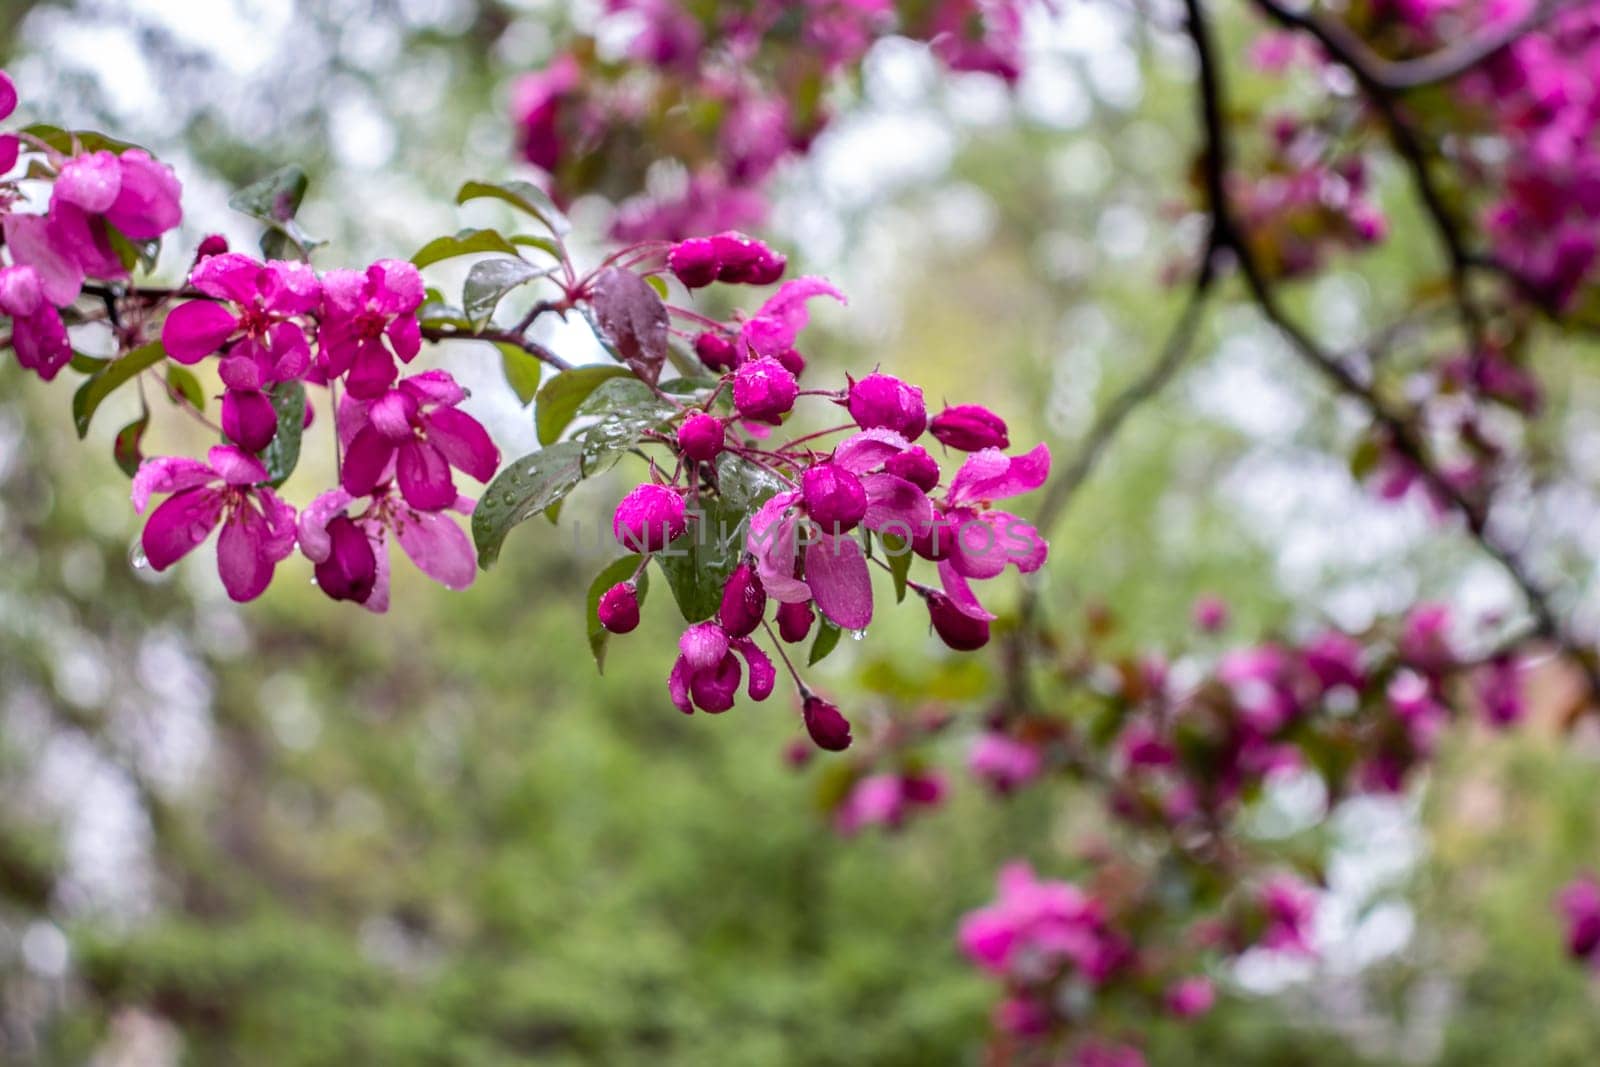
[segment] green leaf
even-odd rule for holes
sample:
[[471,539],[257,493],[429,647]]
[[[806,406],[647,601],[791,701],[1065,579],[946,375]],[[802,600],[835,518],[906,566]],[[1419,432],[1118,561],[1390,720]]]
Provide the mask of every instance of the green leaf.
[[276,384],[271,391],[271,400],[277,416],[277,429],[274,438],[259,455],[268,470],[269,480],[274,487],[282,485],[295,470],[300,455],[305,413],[307,404],[304,387],[298,380]]
[[[589,585],[587,601],[587,622],[588,642],[598,670],[603,673],[607,641],[611,635],[600,623],[598,615],[598,606],[601,596],[610,588],[618,583],[629,580],[639,568],[639,556],[628,555],[614,561],[602,570]],[[648,591],[648,571],[640,571],[635,586],[637,600],[642,608]]]
[[643,383],[632,377],[622,377],[603,382],[578,409],[578,416],[598,416],[598,420],[579,435],[584,444],[586,474],[592,474],[638,442],[648,431],[664,427],[676,414],[676,408],[660,399]]
[[141,417],[118,432],[113,442],[113,457],[118,467],[131,478],[137,471],[144,458],[141,449],[142,438],[150,422],[150,414],[146,410]]
[[841,629],[823,617],[819,616],[820,628],[811,648],[808,660],[808,666],[817,664],[829,655],[837,646],[842,635]]
[[310,183],[303,169],[295,165],[287,165],[236,192],[227,202],[230,208],[270,225],[286,223],[294,218]]
[[183,366],[175,363],[168,363],[166,370],[166,380],[169,390],[169,398],[174,403],[185,402],[195,410],[204,412],[206,400],[203,388],[198,378]]
[[410,260],[419,269],[447,259],[467,255],[496,252],[517,256],[517,247],[494,229],[464,229],[451,236],[439,237],[419,249]]
[[69,131],[49,124],[34,124],[18,132],[41,140],[57,151],[66,154],[76,154],[75,146],[90,152],[105,150],[120,154],[135,145],[95,131]]
[[658,388],[664,393],[677,396],[683,396],[690,395],[716,387],[718,383],[717,379],[707,377],[703,378],[681,377],[659,383]]
[[536,267],[519,258],[496,258],[475,263],[470,270],[463,289],[463,303],[467,317],[475,324],[487,323],[502,298],[514,289],[551,273],[551,268]]
[[907,591],[909,574],[913,559],[913,554],[906,539],[893,534],[886,533],[881,535],[882,548],[892,576],[897,603],[904,601]]
[[521,458],[505,467],[486,488],[474,511],[471,524],[480,567],[487,569],[498,557],[505,538],[511,529],[563,500],[583,478],[583,448],[577,442],[560,442]]
[[231,208],[264,223],[268,228],[260,243],[263,254],[269,259],[284,258],[292,254],[304,259],[315,248],[324,243],[308,236],[294,220],[308,187],[308,179],[303,169],[295,165],[287,165],[236,192],[228,201]]
[[614,365],[601,364],[574,368],[556,375],[547,381],[537,394],[535,416],[538,439],[541,444],[547,446],[557,441],[575,416],[579,408],[595,389],[607,380],[630,374],[626,368]]
[[765,468],[730,452],[723,452],[716,459],[718,486],[723,498],[734,508],[744,513],[752,513],[768,500],[788,487],[777,475]]
[[487,198],[499,199],[539,220],[557,237],[561,237],[570,231],[570,223],[545,192],[530,182],[515,180],[501,183],[470,181],[464,184],[457,193],[456,203],[464,204],[474,199]]
[[698,511],[691,511],[691,522],[686,532],[654,556],[668,582],[685,621],[698,622],[711,617],[720,607],[723,587],[742,554],[744,543],[743,515],[714,498],[701,498]]
[[613,267],[600,272],[594,283],[591,302],[595,318],[608,340],[625,363],[642,379],[653,384],[658,381],[668,353],[668,314],[662,300],[644,280],[630,271]]
[[524,405],[532,403],[535,399],[541,383],[543,364],[528,352],[517,345],[506,342],[495,342],[501,353],[504,373],[509,384]]
[[561,246],[551,239],[529,235],[514,235],[509,239],[513,245],[525,247],[532,247],[544,252],[558,260],[563,259]]
[[165,358],[165,350],[159,341],[152,341],[107,364],[85,381],[75,393],[72,403],[74,423],[80,439],[86,437],[93,415],[103,401],[118,388],[146,369],[153,366]]
[[69,365],[72,370],[85,374],[95,374],[111,364],[111,360],[91,356],[75,351],[70,361]]

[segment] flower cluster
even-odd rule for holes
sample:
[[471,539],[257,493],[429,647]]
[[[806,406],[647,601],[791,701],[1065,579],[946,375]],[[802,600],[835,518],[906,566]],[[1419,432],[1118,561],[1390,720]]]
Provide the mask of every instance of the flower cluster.
[[[801,389],[806,360],[795,346],[809,319],[808,301],[843,296],[823,279],[804,277],[785,282],[751,314],[716,323],[689,309],[668,306],[667,312],[694,325],[686,334],[704,364],[721,375],[706,401],[680,411],[674,436],[662,439],[675,454],[675,473],[636,486],[617,504],[612,533],[621,546],[646,556],[706,538],[708,517],[689,508],[704,490],[724,495],[732,461],[771,482],[763,502],[747,518],[739,562],[724,579],[717,616],[687,628],[668,682],[671,698],[682,711],[726,712],[749,670],[748,696],[759,701],[771,694],[776,670],[753,636],[763,629],[787,664],[782,646],[806,639],[818,616],[832,630],[859,633],[873,620],[872,565],[890,572],[913,555],[936,565],[940,588],[901,578],[925,600],[935,632],[954,650],[975,649],[987,642],[991,614],[980,602],[970,582],[997,577],[1009,564],[1028,574],[1043,565],[1048,549],[1037,529],[993,504],[1041,487],[1048,475],[1051,455],[1043,444],[1023,455],[1006,455],[1009,433],[1001,417],[977,405],[950,406],[930,419],[920,388],[877,371],[837,391]],[[718,281],[757,285],[778,281],[785,258],[746,236],[731,232],[677,243],[665,251],[664,268],[690,290]],[[893,822],[906,804],[935,804],[940,791],[929,783],[897,781],[877,783],[847,823]],[[768,448],[763,441],[809,395],[846,410],[850,422]],[[851,744],[849,724],[836,707],[810,692],[796,675],[807,729],[819,747],[838,750]],[[614,633],[629,632],[637,622],[636,586],[630,579],[606,591],[599,600],[599,622]],[[940,451],[965,456],[949,480],[935,455],[916,442],[926,434]],[[830,448],[821,443],[833,435],[845,435]]]
[[[81,142],[55,142],[25,131],[0,134],[0,234],[4,237],[5,256],[0,261],[0,313],[12,319],[11,344],[21,365],[49,382],[72,360],[73,350],[60,312],[76,303],[87,281],[121,281],[128,278],[142,251],[181,222],[180,184],[171,170],[138,148],[88,150]],[[22,159],[29,163],[28,176],[47,178],[51,188],[45,211],[30,212],[13,173]],[[0,70],[0,123],[11,117],[19,97],[10,76]]]
[[1364,158],[1341,149],[1333,137],[1318,126],[1281,115],[1267,122],[1268,150],[1259,168],[1230,175],[1230,196],[1259,263],[1271,275],[1284,278],[1300,278],[1320,270],[1331,253],[1342,249],[1357,250],[1382,242],[1389,224],[1377,202],[1371,197]]
[[[606,0],[604,18],[612,25],[631,28],[626,78],[583,40],[516,84],[511,106],[523,158],[553,175],[555,193],[569,197],[591,191],[637,193],[619,209],[612,235],[621,241],[671,239],[759,223],[766,213],[765,184],[782,161],[807,149],[831,118],[818,88],[859,65],[872,43],[892,32],[926,42],[948,70],[988,73],[1012,84],[1022,75],[1024,13],[1046,0],[943,0],[917,4],[878,0],[806,0],[798,4],[766,0],[736,5],[696,5],[677,0]],[[642,127],[654,143],[673,145],[688,173],[676,188],[646,192],[647,176],[632,149]]]
[[1194,938],[1189,952],[1176,952],[1160,943],[1140,912],[1138,899],[1112,888],[1094,893],[1070,882],[1040,879],[1028,864],[1016,861],[999,872],[996,901],[963,917],[957,937],[962,951],[975,966],[1004,984],[1005,996],[993,1013],[998,1031],[1036,1048],[1047,1048],[1065,1057],[1054,1061],[1081,1067],[1112,1064],[1140,1067],[1146,1062],[1137,1047],[1096,1032],[1091,1005],[1113,990],[1147,1002],[1144,1012],[1164,1012],[1177,1020],[1195,1019],[1212,1009],[1216,993],[1209,978],[1180,968],[1197,964],[1206,947]]
[[[174,306],[161,328],[162,343],[171,359],[191,365],[214,357],[223,389],[221,430],[230,444],[212,450],[212,466],[227,490],[194,489],[194,460],[148,460],[135,477],[135,506],[142,513],[152,492],[174,494],[150,515],[141,540],[150,565],[162,570],[200,543],[220,521],[218,567],[227,591],[236,600],[251,600],[265,590],[276,566],[299,544],[324,594],[381,612],[389,605],[388,537],[392,534],[419,569],[450,589],[469,586],[477,569],[474,550],[465,533],[445,512],[470,513],[474,503],[456,490],[454,471],[487,482],[499,466],[499,453],[480,423],[457,408],[467,394],[445,370],[431,370],[400,378],[400,366],[416,358],[422,341],[417,314],[425,296],[421,275],[409,261],[380,260],[363,272],[335,269],[320,274],[303,263],[268,260],[222,251],[201,258],[189,275],[189,289],[200,298]],[[340,443],[339,486],[319,496],[298,515],[271,488],[286,472],[272,472],[260,459],[283,430],[282,398],[302,397],[305,385],[321,386],[337,399],[336,432]],[[287,416],[306,422],[314,409],[301,399]],[[230,457],[227,467],[218,466],[219,453]]]

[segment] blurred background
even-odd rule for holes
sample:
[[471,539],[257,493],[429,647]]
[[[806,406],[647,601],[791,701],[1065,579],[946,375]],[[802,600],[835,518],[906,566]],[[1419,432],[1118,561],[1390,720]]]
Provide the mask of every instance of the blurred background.
[[[494,573],[466,593],[448,593],[401,568],[393,613],[376,617],[321,598],[299,558],[264,599],[243,609],[227,601],[205,552],[160,576],[129,562],[139,525],[109,454],[115,417],[75,441],[64,383],[48,386],[9,363],[0,368],[0,1063],[140,1067],[174,1064],[959,1064],[979,1061],[993,990],[957,956],[955,923],[991,895],[995,867],[1017,855],[1059,872],[1086,833],[1085,810],[1057,790],[994,803],[956,772],[951,803],[898,832],[839,837],[822,811],[829,771],[784,761],[799,722],[781,700],[685,719],[665,699],[674,618],[662,596],[597,677],[586,651],[582,595],[594,568],[562,530],[531,523],[516,531]],[[1180,41],[1114,2],[1072,3],[1030,25],[1028,73],[1014,92],[986,77],[943,75],[920,45],[883,41],[813,155],[783,171],[771,239],[851,295],[849,309],[822,311],[806,354],[831,371],[904,370],[939,400],[988,403],[1009,415],[1017,443],[1043,439],[1068,457],[1100,404],[1147,365],[1182,296],[1161,280],[1196,236],[1180,205],[1192,146],[1188,57]],[[302,222],[330,242],[323,266],[402,256],[473,219],[450,201],[461,180],[515,173],[506,107],[511,79],[543,62],[595,4],[442,0],[0,0],[0,61],[17,80],[27,120],[110,130],[153,149],[183,178],[188,215],[161,268],[174,281],[203,233],[252,242],[252,224],[225,208],[230,191],[289,161],[313,174]],[[1212,1016],[1181,1031],[1152,1020],[1152,1064],[1592,1064],[1600,1047],[1600,1003],[1583,974],[1563,962],[1550,891],[1596,853],[1600,745],[1537,716],[1509,738],[1463,734],[1414,796],[1349,804],[1328,820],[1293,794],[1270,799],[1259,832],[1334,841],[1317,964],[1245,957]],[[1061,617],[1106,604],[1129,647],[1191,648],[1187,608],[1203,592],[1228,597],[1238,640],[1323,618],[1351,627],[1430,595],[1480,613],[1514,601],[1497,572],[1416,508],[1373,502],[1350,477],[1340,450],[1360,428],[1246,311],[1214,317],[1198,358],[1166,394],[1139,412],[1057,530],[1043,597]],[[990,661],[948,661],[910,607],[883,613],[868,642],[846,644],[819,672],[835,697],[867,717],[892,714],[911,675],[977,725]],[[1404,201],[1388,205],[1397,236],[1293,295],[1333,344],[1363,337],[1400,304],[1421,245]],[[1551,399],[1535,430],[1552,466],[1597,473],[1593,352],[1545,350]],[[489,352],[434,354],[473,387],[471,405],[512,457],[532,449],[532,424]],[[1529,519],[1595,537],[1593,511],[1561,496],[1529,503]],[[624,487],[622,471],[571,500],[564,521],[595,523]],[[957,769],[972,730],[957,724],[935,753]],[[186,447],[182,425],[146,441],[150,455]],[[576,232],[600,233],[603,206],[578,203]],[[1245,95],[1284,91],[1239,70]],[[1227,23],[1235,57],[1255,29]]]

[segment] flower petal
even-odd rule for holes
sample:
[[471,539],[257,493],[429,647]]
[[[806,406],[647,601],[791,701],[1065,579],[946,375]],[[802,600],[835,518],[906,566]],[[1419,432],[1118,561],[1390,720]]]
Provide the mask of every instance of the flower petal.
[[229,300],[241,305],[251,305],[259,294],[263,263],[241,253],[229,252],[207,257],[194,267],[190,275],[190,283],[199,291],[215,298]]
[[937,565],[943,588],[952,603],[961,613],[977,619],[991,620],[997,617],[984,608],[967,581],[959,572],[951,561],[947,560]]
[[52,200],[71,204],[90,214],[104,214],[116,200],[121,187],[122,173],[120,162],[114,153],[102,150],[73,157],[62,165],[52,190]]
[[269,585],[275,568],[275,561],[271,559],[267,550],[268,531],[266,520],[249,504],[238,505],[223,524],[217,548],[218,571],[229,597],[238,602],[250,601],[259,596]]
[[491,480],[500,462],[499,451],[482,425],[471,416],[454,408],[440,408],[424,416],[429,442],[441,451],[452,466],[485,483]]
[[867,528],[900,536],[908,541],[933,524],[933,509],[925,493],[907,480],[888,473],[879,473],[866,476],[860,480],[867,493],[868,506],[862,521]]
[[168,355],[182,364],[194,364],[204,357],[217,351],[238,326],[237,318],[223,306],[211,301],[197,300],[182,304],[172,310],[162,326],[161,338]]
[[853,631],[864,629],[872,619],[872,595],[870,574],[859,544],[853,538],[824,535],[806,548],[805,559],[806,580],[820,612],[840,628]]
[[152,512],[141,535],[142,548],[149,563],[157,571],[165,570],[205,540],[220,520],[225,498],[218,490],[203,487],[186,489],[171,496]]
[[1007,457],[997,449],[984,449],[970,455],[951,483],[949,501],[953,506],[1004,499],[1039,489],[1048,478],[1051,462],[1048,446],[1041,444],[1027,454],[1017,457]]
[[451,590],[464,590],[472,584],[476,575],[476,554],[471,540],[456,521],[442,514],[425,512],[408,514],[398,525],[398,539],[403,550],[423,573]]
[[211,466],[224,481],[233,486],[251,486],[266,481],[269,473],[263,463],[256,457],[236,447],[219,445],[208,449],[207,458]]
[[694,710],[689,691],[689,668],[684,658],[680,656],[675,659],[668,681],[669,695],[674,705],[685,714],[692,714]]
[[152,494],[175,493],[201,486],[218,478],[217,473],[207,464],[189,457],[158,457],[146,460],[133,475],[131,498],[136,513],[143,514]]
[[353,496],[367,495],[388,478],[396,453],[396,447],[375,428],[369,425],[361,429],[349,443],[343,460],[340,485]]
[[716,622],[703,622],[691,626],[681,635],[679,643],[680,652],[692,672],[708,670],[719,664],[729,649],[729,637]]
[[57,307],[67,306],[75,300],[81,291],[84,275],[81,265],[51,238],[48,221],[43,216],[9,213],[0,218],[0,229],[15,263],[30,265],[37,274],[46,300]]
[[450,507],[457,497],[449,463],[437,448],[426,442],[410,441],[400,445],[396,453],[396,482],[403,496],[412,507],[424,511],[437,511]]
[[335,488],[319,495],[300,512],[298,520],[298,540],[302,553],[313,562],[323,562],[333,549],[326,527],[334,517],[346,511],[353,498],[341,488]]
[[997,534],[1000,549],[1009,561],[1017,565],[1019,571],[1026,574],[1038,571],[1048,559],[1049,544],[1033,525],[1010,513],[999,511],[990,511],[986,517]]
[[875,428],[860,432],[843,441],[834,449],[833,462],[853,473],[860,475],[882,466],[884,462],[893,456],[910,449],[912,445],[903,435],[886,428]]
[[759,701],[767,699],[772,693],[775,687],[777,674],[775,666],[772,661],[760,647],[750,638],[741,638],[733,642],[733,646],[745,659],[749,669],[748,695],[754,700]]

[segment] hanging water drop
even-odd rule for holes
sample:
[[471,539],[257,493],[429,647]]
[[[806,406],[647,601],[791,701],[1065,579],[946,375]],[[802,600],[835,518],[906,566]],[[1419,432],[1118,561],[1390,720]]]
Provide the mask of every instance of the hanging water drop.
[[142,540],[136,539],[130,546],[128,553],[129,566],[136,571],[148,570],[150,564],[142,545]]
[[866,635],[866,629],[859,629],[850,632],[851,639],[856,641],[860,641],[864,639]]

